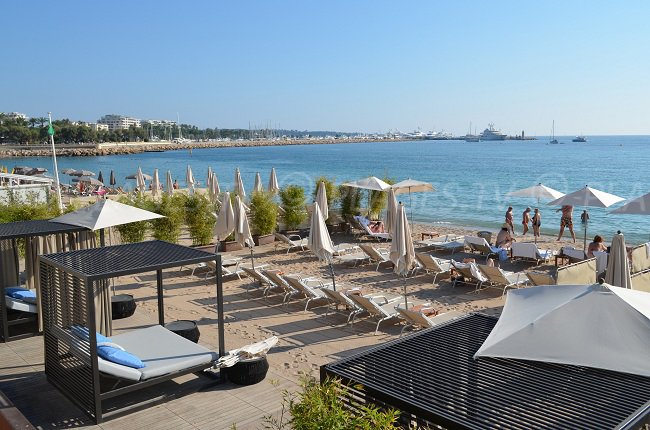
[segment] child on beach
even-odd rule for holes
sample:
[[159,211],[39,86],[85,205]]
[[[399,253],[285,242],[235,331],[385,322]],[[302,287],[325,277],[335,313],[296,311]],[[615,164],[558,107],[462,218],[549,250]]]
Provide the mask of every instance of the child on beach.
[[528,225],[531,219],[530,216],[531,208],[527,207],[523,213],[522,216],[523,231],[522,235],[525,235],[529,229]]
[[532,224],[534,236],[535,238],[539,238],[540,236],[541,218],[541,214],[538,208],[535,208],[533,217],[532,218]]

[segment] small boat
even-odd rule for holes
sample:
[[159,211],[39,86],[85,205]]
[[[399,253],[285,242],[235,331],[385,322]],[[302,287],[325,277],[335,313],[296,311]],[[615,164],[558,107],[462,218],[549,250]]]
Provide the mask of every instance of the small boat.
[[586,143],[587,141],[586,137],[581,135],[582,136],[576,136],[573,140],[572,138],[572,142],[579,142]]
[[551,139],[549,143],[552,144],[559,144],[558,140],[554,138],[554,121],[553,119],[552,130],[552,134]]

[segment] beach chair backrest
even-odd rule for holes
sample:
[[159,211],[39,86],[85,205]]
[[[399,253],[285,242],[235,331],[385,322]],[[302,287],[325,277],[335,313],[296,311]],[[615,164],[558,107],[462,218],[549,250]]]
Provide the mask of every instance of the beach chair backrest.
[[631,273],[635,273],[645,271],[646,269],[650,269],[650,252],[648,247],[650,247],[650,243],[645,243],[647,244],[642,244],[633,248],[630,254],[631,260],[630,269]]
[[416,252],[416,259],[422,264],[424,268],[432,272],[436,273],[440,273],[445,272],[440,266],[436,260],[429,254]]
[[485,276],[489,282],[500,285],[509,285],[510,282],[500,268],[486,265],[478,265],[479,269]]
[[350,300],[347,295],[342,292],[338,290],[334,290],[330,288],[321,288],[321,291],[333,302],[344,306],[348,306],[357,309],[359,308],[357,304]]
[[634,290],[649,292],[650,294],[650,269],[640,272],[634,273],[636,274],[631,275],[631,288]]
[[293,243],[288,237],[281,233],[276,232],[275,234],[274,232],[275,237],[282,242],[283,242],[288,245],[293,245]]
[[539,251],[535,243],[518,243],[516,242],[511,244],[512,257],[514,258],[518,257],[520,258],[537,259],[541,258]]
[[273,282],[261,273],[256,269],[249,268],[245,266],[240,266],[241,269],[248,275],[262,284],[272,285],[276,284]]
[[490,246],[484,238],[471,236],[465,236],[465,244],[472,250],[477,251],[483,253],[490,253],[491,251]]
[[[485,280],[483,276],[478,269],[474,263],[462,263],[456,262],[452,259],[452,264],[455,269],[465,278],[478,280],[483,281]],[[477,278],[477,271],[480,276]]]
[[559,285],[589,285],[597,282],[597,275],[596,270],[597,268],[596,259],[592,258],[587,260],[561,267],[557,270],[556,283]]
[[293,288],[306,296],[316,297],[317,295],[313,290],[313,289],[306,284],[302,282],[301,278],[297,275],[283,275],[283,279]]
[[352,295],[348,297],[361,308],[366,311],[371,315],[376,316],[386,316],[385,311],[372,300],[368,297],[357,295]]
[[360,248],[372,259],[377,261],[381,261],[385,260],[385,257],[381,254],[372,246],[368,244],[359,244]]
[[547,273],[537,272],[527,272],[526,274],[531,283],[536,286],[545,285],[555,285],[556,281],[554,277]]
[[290,288],[287,282],[284,278],[280,276],[281,271],[274,269],[262,269],[262,274],[270,280],[275,284],[284,288],[290,289]]
[[420,312],[402,308],[397,308],[399,315],[403,317],[408,323],[413,325],[426,328],[432,326],[430,319]]

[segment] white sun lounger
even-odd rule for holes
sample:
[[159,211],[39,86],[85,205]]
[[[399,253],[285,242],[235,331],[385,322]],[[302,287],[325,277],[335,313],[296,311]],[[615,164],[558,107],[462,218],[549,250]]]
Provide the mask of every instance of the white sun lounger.
[[451,261],[439,259],[430,255],[430,254],[416,252],[415,255],[419,266],[414,270],[424,270],[428,274],[433,274],[434,276],[432,284],[435,284],[438,276],[443,275],[449,275],[452,267],[451,265]]
[[394,263],[390,259],[388,253],[381,250],[375,249],[372,245],[368,244],[361,244],[359,245],[362,250],[369,258],[371,262],[377,262],[376,270],[378,270],[380,265],[386,263],[391,265]]
[[441,313],[431,317],[426,315],[421,311],[416,311],[399,307],[397,309],[399,316],[405,320],[407,324],[401,329],[400,337],[402,336],[404,331],[410,328],[418,327],[421,328],[429,328],[451,320],[464,314],[458,311],[452,311]]
[[276,250],[281,243],[287,246],[287,250],[286,253],[288,254],[292,249],[299,248],[304,251],[307,246],[308,238],[302,238],[296,234],[292,234],[288,236],[280,233],[275,233],[275,236],[278,242],[275,246]]
[[[486,265],[478,265],[479,269],[487,279],[487,283],[488,287],[492,287],[503,288],[502,293],[503,296],[508,288],[518,288],[525,285],[527,283],[527,279],[523,273],[507,272],[498,267],[494,267]],[[481,284],[486,286],[486,283]]]
[[306,301],[304,311],[307,311],[309,305],[312,301],[323,300],[327,301],[326,305],[329,305],[329,298],[322,290],[324,287],[333,285],[330,283],[325,283],[323,280],[314,278],[305,278],[298,274],[290,274],[282,276],[290,286],[305,297]]
[[[395,308],[402,303],[403,297],[400,296],[389,298],[382,296],[369,297],[356,295],[352,295],[348,297],[361,308],[369,314],[370,318],[374,318],[377,319],[376,328],[374,334],[377,334],[381,322],[398,317],[398,312]],[[352,315],[351,324],[354,324],[354,320],[359,313]]]
[[514,242],[511,247],[511,258],[515,259],[515,258],[531,260],[538,264],[541,262],[546,262],[550,261],[551,257],[555,255],[554,251],[550,250],[540,250],[535,243],[524,243]]

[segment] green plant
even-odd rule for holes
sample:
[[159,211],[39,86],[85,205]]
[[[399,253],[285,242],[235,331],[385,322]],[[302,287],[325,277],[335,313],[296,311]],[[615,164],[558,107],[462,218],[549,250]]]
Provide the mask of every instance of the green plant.
[[273,199],[273,195],[266,192],[254,192],[252,195],[249,206],[251,211],[251,225],[252,233],[258,235],[265,235],[273,233],[275,230],[277,222],[277,206]]
[[[382,211],[387,205],[387,200],[388,194],[384,191],[380,191],[370,190],[370,204],[369,202],[370,217],[372,219],[378,219],[380,216]],[[388,184],[391,185],[395,183],[394,179],[386,177],[381,179]]]
[[[115,227],[119,233],[122,241],[125,243],[134,243],[143,241],[150,226],[149,221],[141,221],[119,225]],[[119,198],[119,202],[125,204],[143,209],[147,209],[148,203],[146,198],[142,196],[137,196],[132,198],[126,197]]]
[[[301,390],[296,394],[291,394],[285,391],[283,397],[283,408],[279,417],[265,417],[265,428],[277,429],[314,430],[318,429],[339,430],[353,429],[358,430],[383,430],[394,429],[398,416],[398,411],[394,410],[381,411],[377,406],[360,404],[352,400],[348,388],[337,379],[328,379],[319,384],[313,377],[303,377],[301,381]],[[352,408],[346,408],[345,403],[340,400],[347,397],[352,403]],[[287,409],[291,418],[285,416]]]
[[338,200],[339,194],[339,188],[335,184],[335,178],[330,178],[323,176],[319,176],[321,177],[316,178],[315,183],[316,187],[313,192],[313,199],[315,201],[319,185],[322,181],[325,185],[325,188],[327,200],[328,208],[330,209],[328,218],[326,221],[328,224],[332,222],[334,218],[334,213],[332,210]]
[[360,189],[346,186],[339,186],[339,193],[341,212],[341,217],[345,220],[347,220],[354,216],[358,214],[360,210],[361,200],[361,194]]
[[304,188],[296,185],[288,185],[280,190],[280,197],[284,214],[283,219],[287,229],[292,230],[300,226],[300,224],[306,220],[307,216],[305,209],[305,197]]
[[188,227],[190,236],[194,245],[207,245],[211,243],[213,238],[213,234],[214,218],[212,214],[212,205],[208,198],[204,195],[198,194],[189,195],[184,201],[185,217],[185,222]]
[[164,218],[153,219],[149,222],[151,223],[152,234],[155,239],[176,243],[181,233],[181,227],[185,216],[184,211],[184,206],[185,200],[184,195],[176,195],[170,196],[164,193],[162,197],[159,201],[147,200],[147,210],[164,216]]

